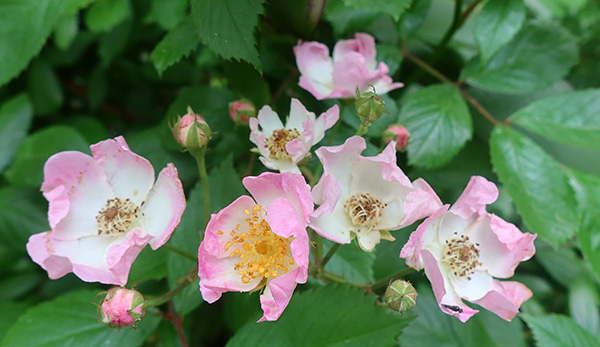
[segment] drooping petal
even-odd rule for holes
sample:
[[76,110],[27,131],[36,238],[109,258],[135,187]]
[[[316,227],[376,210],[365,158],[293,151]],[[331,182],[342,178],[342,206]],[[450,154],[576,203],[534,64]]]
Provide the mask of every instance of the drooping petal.
[[127,198],[131,199],[136,205],[140,206],[145,199],[153,184],[155,179],[153,167],[148,160],[132,152],[129,148],[123,137],[119,136],[114,139],[109,139],[90,146],[94,159],[98,162],[105,172],[108,182],[112,189],[116,197],[124,199]]
[[360,229],[355,229],[354,231],[356,235],[359,245],[363,250],[367,252],[371,252],[380,241],[381,239],[381,233],[375,229],[362,228]]
[[310,226],[320,235],[328,239],[337,243],[347,244],[351,242],[352,238],[351,231],[355,229],[348,216],[341,206],[338,206],[330,213],[317,217],[311,217]]
[[29,240],[26,246],[27,251],[32,260],[48,272],[48,277],[51,279],[57,279],[73,271],[73,267],[71,262],[68,257],[53,254],[53,242],[50,237],[51,232],[44,232],[30,236]]
[[414,190],[408,193],[404,202],[404,217],[400,224],[403,226],[408,226],[418,220],[429,216],[442,207],[442,202],[430,186],[423,179],[419,178],[412,183]]
[[169,163],[160,173],[156,182],[148,195],[147,202],[143,205],[142,210],[145,216],[145,228],[144,232],[154,237],[150,243],[154,250],[166,243],[174,230],[178,225],[186,206],[186,202],[181,181],[179,180],[177,170],[173,164]]
[[314,124],[314,132],[312,145],[316,144],[323,139],[326,130],[332,127],[339,119],[339,109],[338,105],[334,105],[325,112],[320,115],[316,120]]
[[154,237],[135,229],[127,233],[124,241],[118,244],[109,247],[106,253],[106,259],[108,268],[114,276],[117,282],[114,284],[126,285],[131,266],[141,251]]
[[[288,153],[291,157],[291,162],[295,164],[301,160],[307,155],[310,150],[310,145],[298,139],[294,139],[286,144],[286,149]],[[293,172],[300,173],[300,170],[296,168],[294,171],[284,171],[280,170],[280,172]]]
[[268,206],[276,199],[280,197],[286,198],[294,207],[299,215],[307,225],[309,221],[309,216],[313,211],[314,206],[309,186],[302,175],[291,173],[283,173],[279,174],[266,172],[256,177],[244,177],[243,184],[256,200],[259,205]]
[[465,189],[454,205],[451,207],[450,211],[466,219],[470,218],[474,214],[481,214],[485,212],[485,206],[492,203],[498,198],[498,191],[494,183],[491,182],[480,176],[472,176]]
[[422,222],[410,236],[409,239],[403,247],[400,253],[400,258],[406,259],[406,264],[414,269],[419,270],[423,268],[423,264],[421,256],[421,251],[423,250],[423,246],[426,240],[430,242],[434,235],[431,234],[438,234],[433,230],[432,224],[439,223],[441,217],[445,214],[449,207],[449,205],[444,205],[429,217]]
[[53,231],[53,238],[61,240],[74,240],[81,237],[97,235],[96,216],[108,199],[114,197],[113,192],[102,169],[93,158],[81,152],[68,151],[55,154],[48,159],[44,167],[44,181],[42,188],[44,195],[49,202],[49,222]]
[[324,171],[337,179],[340,183],[342,190],[349,190],[352,178],[350,172],[355,160],[366,147],[366,142],[361,136],[354,136],[347,139],[343,145],[328,147],[322,147],[316,150],[316,153],[323,165]]
[[307,42],[303,43],[299,42],[293,49],[296,57],[296,63],[301,74],[299,86],[310,92],[316,99],[321,100],[328,97],[334,90],[332,79],[333,63],[331,57],[329,57],[329,50],[327,46],[317,42]]
[[494,289],[489,292],[482,298],[474,302],[479,305],[496,314],[507,321],[511,321],[519,311],[521,304],[531,298],[533,294],[526,286],[518,282],[510,281],[494,281]]
[[257,322],[268,321],[274,321],[278,319],[286,308],[297,285],[295,278],[297,277],[296,272],[301,270],[298,268],[283,275],[273,279],[268,282],[264,292],[260,297],[261,307],[264,314]]

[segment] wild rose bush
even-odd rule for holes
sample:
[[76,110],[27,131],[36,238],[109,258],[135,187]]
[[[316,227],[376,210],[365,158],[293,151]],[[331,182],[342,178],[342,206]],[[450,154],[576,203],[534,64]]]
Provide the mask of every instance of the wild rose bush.
[[597,79],[600,5],[593,1],[481,1],[413,0],[382,2],[356,0],[304,1],[109,0],[97,1],[20,0],[18,5],[0,1],[0,133],[0,208],[1,309],[0,346],[92,345],[259,346],[267,345],[320,346],[339,344],[384,346],[493,345],[600,345],[598,298],[600,210],[600,92]]

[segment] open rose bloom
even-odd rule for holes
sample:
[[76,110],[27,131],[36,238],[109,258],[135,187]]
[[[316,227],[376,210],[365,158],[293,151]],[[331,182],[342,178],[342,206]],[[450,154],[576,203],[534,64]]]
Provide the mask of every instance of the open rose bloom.
[[171,163],[161,171],[156,181],[153,167],[147,160],[132,152],[122,137],[103,141],[91,146],[93,157],[80,152],[70,151],[57,153],[48,159],[44,167],[43,195],[49,202],[48,218],[51,230],[31,236],[27,245],[27,250],[31,258],[48,272],[50,278],[55,279],[72,272],[84,281],[123,285],[127,282],[130,267],[139,253],[148,243],[155,250],[166,242],[178,224],[186,204],[182,186],[175,168]]
[[494,278],[510,278],[519,263],[532,257],[535,252],[534,241],[536,234],[523,233],[515,226],[492,214],[486,212],[485,206],[497,200],[498,191],[495,185],[482,177],[473,176],[468,184],[464,192],[449,210],[447,204],[422,223],[412,235],[399,256],[405,258],[408,265],[418,270],[423,268],[432,285],[439,307],[443,312],[455,316],[463,322],[478,312],[464,304],[462,299],[475,303],[493,312],[502,318],[509,321],[517,314],[521,304],[532,296],[532,292],[521,283],[512,281],[500,281]]
[[412,183],[396,164],[396,154],[395,145],[393,141],[376,157],[364,157],[359,154],[367,147],[363,137],[355,136],[348,139],[343,145],[334,147],[321,147],[316,152],[324,167],[324,174],[312,192],[315,203],[320,205],[311,216],[311,228],[324,237],[338,243],[350,243],[355,236],[361,248],[371,252],[381,239],[394,240],[389,231],[399,229],[431,214],[442,205],[437,196],[424,180],[419,179]]
[[307,110],[299,100],[292,98],[289,117],[285,127],[279,117],[269,106],[264,106],[259,112],[257,118],[250,118],[250,125],[251,130],[250,139],[257,147],[261,155],[260,159],[266,167],[283,172],[301,173],[296,164],[307,156],[312,146],[316,144],[324,137],[325,131],[333,126],[339,120],[339,108],[336,104],[317,118],[314,113]]
[[370,90],[372,85],[378,94],[384,94],[392,90],[402,87],[402,83],[395,82],[387,75],[389,68],[384,62],[376,63],[376,56],[375,41],[372,36],[364,33],[356,33],[354,39],[342,40],[336,43],[333,50],[333,60],[329,55],[329,50],[327,46],[318,42],[300,42],[293,48],[298,68],[301,74],[299,82],[299,86],[307,90],[318,100],[334,98],[351,98],[356,96],[356,87],[362,92]]
[[260,300],[264,316],[258,321],[277,320],[289,302],[297,283],[306,283],[309,263],[309,239],[306,229],[313,204],[309,186],[301,175],[290,173],[264,173],[257,177],[245,177],[243,183],[252,196],[242,196],[218,213],[213,215],[207,226],[198,254],[199,264],[200,290],[205,301],[212,303],[219,299],[224,291],[250,292],[262,290]]

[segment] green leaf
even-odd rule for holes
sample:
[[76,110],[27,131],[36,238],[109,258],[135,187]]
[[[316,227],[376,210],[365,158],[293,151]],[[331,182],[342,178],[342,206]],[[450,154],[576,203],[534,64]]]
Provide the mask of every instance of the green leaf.
[[136,258],[130,270],[128,281],[128,287],[137,283],[139,283],[149,279],[159,280],[167,276],[167,262],[169,251],[164,248],[160,248],[154,252],[150,247],[145,247]]
[[2,0],[0,6],[0,86],[17,76],[27,65],[32,58],[37,55],[59,19],[65,7],[65,2],[61,0]]
[[566,175],[562,172],[557,163],[530,139],[505,126],[499,126],[494,129],[491,139],[491,155],[493,165],[501,181],[512,198],[527,227],[532,232],[537,233],[555,247],[573,236],[574,232],[577,228],[576,213],[576,203],[574,194],[568,183]]
[[581,250],[585,258],[595,272],[597,279],[600,279],[600,177],[579,172],[572,170],[568,171],[570,185],[575,190],[581,214],[581,225],[578,231],[577,236]]
[[109,31],[101,34],[99,41],[98,50],[101,60],[101,66],[107,68],[118,55],[123,52],[128,45],[133,23],[131,20],[126,20],[113,28]]
[[405,328],[399,340],[401,346],[430,347],[451,346],[469,347],[490,346],[501,347],[508,346],[515,347],[524,346],[524,339],[521,321],[515,318],[512,322],[505,321],[489,311],[481,310],[466,323],[462,323],[456,318],[443,313],[438,306],[430,287],[420,286],[418,290],[417,305],[408,314],[418,316],[409,326]]
[[590,333],[594,335],[598,332],[600,320],[600,314],[598,308],[598,295],[594,283],[581,278],[579,278],[570,284],[568,294],[570,317],[580,326]]
[[101,65],[97,65],[92,71],[87,84],[89,96],[89,102],[91,109],[96,109],[105,98],[107,94],[109,86],[108,78],[106,69]]
[[503,46],[511,40],[520,29],[525,19],[525,7],[522,0],[506,0],[502,1],[490,1],[486,3],[477,17],[474,32],[479,48],[482,63],[486,62]]
[[600,341],[595,337],[576,324],[572,319],[566,316],[553,314],[544,316],[536,316],[522,315],[523,318],[532,331],[538,346],[551,347],[570,347],[574,346],[581,347],[589,346],[591,347],[600,345]]
[[472,123],[467,106],[458,89],[450,85],[442,84],[427,87],[408,97],[400,112],[400,122],[412,133],[407,147],[409,164],[417,166],[431,168],[438,167],[448,162],[463,146],[472,136]]
[[[400,66],[403,60],[403,55],[401,49],[397,46],[393,45],[381,44],[376,44],[377,56],[377,61],[380,62],[382,61],[385,62],[389,69],[388,75],[393,76]],[[387,109],[387,103],[386,105],[386,111]]]
[[513,115],[511,121],[528,130],[553,140],[573,146],[600,150],[600,95],[600,89],[591,89],[593,90],[577,91],[554,96],[537,101]]
[[31,347],[42,346],[46,347],[55,346],[99,346],[104,345],[127,346],[137,346],[142,344],[150,335],[158,325],[161,317],[153,310],[149,311],[135,329],[129,328],[124,328],[120,330],[110,328],[98,321],[97,309],[92,302],[97,302],[96,296],[99,292],[91,291],[82,291],[47,302],[35,306],[19,317],[17,321],[7,332],[2,341],[2,346],[26,346]]
[[356,9],[345,6],[342,0],[331,0],[326,2],[326,6],[324,16],[331,24],[337,37],[343,37],[352,34],[356,32],[363,31],[377,20],[382,14],[380,11],[371,8],[365,9]]
[[21,94],[4,102],[0,108],[0,173],[9,164],[20,143],[26,136],[32,120],[33,114],[33,109],[29,99],[25,94]]
[[93,32],[97,32],[108,31],[129,17],[130,9],[130,5],[129,0],[102,0],[96,2],[87,10],[85,18],[87,27]]
[[576,41],[569,32],[556,24],[531,22],[526,24],[512,40],[489,59],[486,63],[482,63],[480,55],[468,62],[461,74],[461,79],[465,79],[468,83],[483,89],[504,93],[520,93],[531,92],[547,87],[564,77],[576,61],[578,57]]
[[192,17],[201,40],[205,44],[218,55],[226,59],[244,60],[250,63],[262,74],[262,67],[256,47],[256,40],[253,32],[258,24],[258,17],[264,13],[263,4],[265,0],[248,0],[244,1],[226,0],[217,1],[203,0],[191,0]]
[[38,189],[22,189],[14,187],[7,187],[0,189],[0,202],[3,207],[0,211],[0,242],[22,252],[25,252],[25,245],[28,239],[31,235],[49,230],[44,200]]
[[[335,273],[354,283],[366,284],[374,281],[374,276],[373,265],[375,261],[375,254],[371,252],[365,252],[356,244],[350,244],[346,245],[341,245],[334,255],[326,265],[325,270]],[[334,243],[324,239],[324,252],[325,254]]]
[[198,46],[198,39],[194,30],[194,24],[191,18],[188,17],[166,35],[158,44],[152,52],[151,58],[156,69],[160,75],[170,66],[177,62],[182,58],[186,56]]
[[188,0],[171,0],[167,1],[163,0],[152,0],[150,12],[146,18],[146,21],[155,21],[163,28],[167,30],[172,30],[185,18]]
[[89,148],[87,143],[81,134],[72,128],[65,126],[50,126],[31,135],[23,140],[17,151],[16,159],[12,165],[5,173],[6,177],[10,183],[20,186],[39,188],[43,179],[43,167],[46,160],[52,155],[61,151],[72,150],[76,150],[89,153]]
[[37,272],[24,272],[26,273],[21,273],[3,277],[0,281],[0,297],[4,300],[13,300],[21,298],[25,296],[33,290],[41,281],[41,275]]
[[258,324],[254,322],[250,322],[237,332],[227,345],[231,347],[238,346],[250,347],[255,346],[264,346],[266,341],[274,341],[283,346],[362,346],[366,345],[375,346],[397,346],[396,339],[410,320],[374,305],[377,296],[366,296],[362,290],[345,286],[328,286],[294,294],[288,306],[281,317],[275,322],[265,322]]
[[[0,315],[0,336],[5,336],[6,332],[15,322],[20,315],[27,309],[29,305],[25,303],[19,303],[8,301],[0,301],[0,312],[2,312],[2,315]],[[0,337],[0,344],[2,341]]]
[[28,91],[34,107],[35,114],[39,115],[43,115],[55,112],[60,108],[64,100],[64,98],[61,85],[56,74],[50,65],[42,59],[36,59],[31,64],[27,72]]
[[223,65],[226,75],[229,79],[229,86],[231,90],[237,92],[242,96],[250,100],[256,105],[267,105],[271,100],[271,95],[267,81],[254,69],[250,66],[248,64],[235,62],[230,62]]
[[567,288],[574,282],[580,278],[584,278],[589,281],[594,281],[593,276],[585,263],[576,253],[572,248],[562,246],[555,249],[550,246],[546,243],[540,242],[536,242],[536,259],[542,266],[550,276],[554,280]]
[[58,23],[54,31],[54,41],[57,47],[58,47],[62,50],[67,50],[71,44],[74,40],[79,30],[79,18],[76,14],[68,16],[64,16]]
[[397,0],[393,1],[385,0],[344,0],[344,4],[349,7],[360,9],[374,9],[389,14],[397,21],[399,20],[400,16],[406,9],[410,7],[412,0]]

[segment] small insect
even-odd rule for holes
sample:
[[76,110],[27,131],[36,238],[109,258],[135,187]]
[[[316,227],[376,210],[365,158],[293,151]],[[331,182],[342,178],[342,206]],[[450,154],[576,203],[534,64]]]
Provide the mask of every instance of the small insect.
[[461,313],[464,311],[458,306],[456,306],[443,304],[441,305],[444,306],[444,307],[455,312]]

